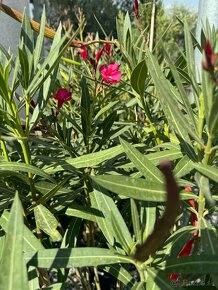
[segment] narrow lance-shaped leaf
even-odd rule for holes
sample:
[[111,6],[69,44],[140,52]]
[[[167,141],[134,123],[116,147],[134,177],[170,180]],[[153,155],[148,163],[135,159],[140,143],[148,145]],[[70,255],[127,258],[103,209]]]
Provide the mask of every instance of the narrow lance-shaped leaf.
[[165,49],[165,55],[171,71],[176,83],[178,89],[184,105],[186,109],[188,115],[190,119],[192,124],[194,125],[195,133],[197,133],[197,126],[196,121],[193,110],[192,110],[189,98],[187,92],[186,92],[179,75],[179,72],[178,72],[169,55]]
[[177,273],[191,274],[189,273],[196,274],[194,273],[202,274],[213,273],[217,273],[218,263],[218,255],[199,255],[195,256],[191,256],[183,257],[172,259],[167,260],[162,266],[166,272],[166,273],[179,272]]
[[[160,202],[166,201],[166,194],[165,196],[166,191],[163,184],[146,181],[145,179],[133,178],[126,176],[104,175],[100,176],[93,176],[91,177],[95,182],[99,184],[103,187],[117,194],[132,198],[139,200],[149,201]],[[197,199],[196,195],[187,192],[181,193],[181,199]]]
[[36,266],[42,268],[64,268],[96,266],[113,264],[122,263],[133,263],[134,265],[134,260],[131,258],[117,253],[113,251],[107,249],[91,247],[81,248],[59,249],[51,249],[41,250],[37,252],[29,252],[25,254],[25,258],[28,265]]
[[134,234],[137,242],[142,243],[141,234],[140,236],[141,229],[139,228],[141,228],[139,216],[137,205],[135,200],[133,199],[130,200],[131,206],[131,215],[133,226]]
[[[103,188],[96,184],[94,186],[94,193],[95,197],[98,201],[98,203],[105,217],[110,224],[112,229],[114,229],[113,232],[114,237],[117,241],[121,243],[121,245],[126,252],[129,253],[131,248],[132,240],[130,233],[124,221],[122,216],[119,211],[113,200],[107,193],[103,193]],[[111,216],[112,214],[113,212],[113,216]],[[118,233],[119,230],[119,235]]]
[[[105,238],[110,245],[113,245],[114,243],[114,239],[113,232],[111,224],[109,220],[105,218],[104,214],[103,216],[96,216],[96,222],[101,230]],[[96,192],[97,189],[94,189],[94,191],[90,193],[90,198],[92,206],[100,211],[106,212],[105,211],[100,201]]]
[[49,173],[53,173],[55,172],[69,169],[69,171],[73,167],[77,168],[92,167],[96,166],[103,162],[108,160],[118,155],[123,152],[123,149],[121,145],[118,145],[118,146],[97,152],[84,155],[80,156],[76,158],[67,158],[65,162],[57,164],[55,168],[54,164],[43,169],[47,172]]
[[32,165],[22,163],[10,162],[1,162],[0,165],[0,173],[1,171],[2,170],[15,171],[30,172],[34,174],[38,175],[47,179],[53,182],[54,183],[56,183],[56,181],[49,175],[42,170]]
[[163,176],[160,170],[144,155],[138,151],[135,147],[131,145],[127,142],[122,139],[120,139],[121,144],[123,147],[127,155],[134,164],[139,171],[143,174],[145,178],[156,182],[163,183]]
[[204,165],[200,163],[193,163],[193,167],[202,174],[206,176],[210,179],[211,179],[216,182],[218,181],[218,169],[209,165]]
[[109,273],[115,277],[125,285],[128,285],[129,287],[133,287],[135,283],[135,281],[131,274],[122,266],[118,264],[113,264],[115,265],[112,265],[104,267],[99,267],[101,268],[105,271]]
[[170,290],[174,290],[176,285],[176,289],[181,290],[185,288],[181,287],[180,287],[177,285],[172,284],[172,282],[163,271],[158,271],[151,267],[147,269],[147,272],[150,277],[154,282],[157,286],[159,288],[152,288],[155,290],[159,289]]
[[[44,248],[42,244],[30,230],[26,225],[24,225],[23,240],[24,240],[23,249],[24,252],[32,251],[36,251]],[[9,216],[10,216],[9,212],[6,211],[5,210],[0,218],[0,224],[1,226],[7,234],[8,228]]]
[[0,290],[15,290],[13,289],[22,290],[26,290],[28,289],[26,268],[24,263],[23,250],[23,228],[24,226],[22,214],[22,207],[19,200],[18,194],[16,194],[10,215],[9,220],[5,244],[0,265]]
[[149,69],[151,75],[153,79],[158,92],[160,101],[167,118],[171,125],[175,130],[178,135],[182,138],[187,152],[194,160],[196,157],[190,141],[190,139],[187,133],[189,133],[195,140],[201,144],[203,144],[202,140],[200,139],[188,122],[185,116],[181,113],[179,109],[178,104],[175,99],[174,95],[170,87],[171,85],[164,76],[158,63],[154,56],[147,52],[148,57],[147,60],[147,65]]
[[37,225],[41,230],[50,236],[53,241],[59,241],[63,238],[62,237],[58,231],[57,229],[58,223],[57,219],[54,216],[46,207],[42,205],[39,205],[34,208],[34,213]]

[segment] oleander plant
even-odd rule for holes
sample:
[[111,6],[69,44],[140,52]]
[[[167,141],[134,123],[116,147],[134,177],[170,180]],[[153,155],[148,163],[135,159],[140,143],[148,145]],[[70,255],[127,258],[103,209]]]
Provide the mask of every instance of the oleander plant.
[[[117,40],[109,36],[99,40],[98,35],[89,35],[84,41],[81,37],[84,26],[84,18],[75,32],[71,28],[63,33],[62,25],[55,31],[46,26],[46,17],[44,9],[40,24],[1,3],[2,12],[21,22],[21,33],[16,56],[11,54],[7,47],[0,46],[0,269],[0,290],[77,289],[93,290],[122,289],[144,290],[173,289],[218,289],[218,242],[217,238],[218,218],[217,208],[218,194],[218,106],[218,42],[217,33],[208,27],[203,31],[201,43],[196,40],[185,21],[181,23],[185,40],[185,51],[181,50],[177,59],[171,59],[167,47],[163,47],[161,54],[149,48],[147,30],[141,29],[138,1],[134,1],[135,25],[128,13],[117,21]],[[196,71],[195,49],[203,55],[201,72]],[[45,53],[43,44],[45,36],[51,39],[49,51]]]

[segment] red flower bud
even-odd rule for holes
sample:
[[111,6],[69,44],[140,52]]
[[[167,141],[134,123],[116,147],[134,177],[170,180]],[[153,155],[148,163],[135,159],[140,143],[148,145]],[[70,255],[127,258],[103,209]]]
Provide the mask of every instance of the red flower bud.
[[80,47],[81,51],[79,54],[81,58],[82,56],[83,59],[87,59],[88,57],[88,51],[86,46],[82,46]]
[[205,56],[205,61],[202,62],[203,69],[209,71],[214,71],[214,67],[216,63],[216,55],[213,50],[209,41],[206,41],[204,48]]
[[134,0],[133,9],[134,12],[137,19],[139,19],[140,18],[139,13],[139,9],[138,0]]

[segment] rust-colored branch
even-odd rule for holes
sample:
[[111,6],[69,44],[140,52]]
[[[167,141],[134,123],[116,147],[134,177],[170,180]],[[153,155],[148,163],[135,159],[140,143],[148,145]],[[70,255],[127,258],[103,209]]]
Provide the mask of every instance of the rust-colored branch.
[[170,231],[174,224],[178,215],[179,215],[180,211],[179,193],[180,191],[177,185],[172,172],[171,164],[169,161],[165,161],[160,164],[160,168],[163,173],[165,177],[166,183],[167,198],[165,211],[161,219],[157,223],[153,231],[144,243],[138,246],[133,257],[137,260],[141,261],[145,261],[151,254],[155,253],[165,241],[169,237]]
[[[8,15],[17,21],[21,23],[23,20],[23,14],[12,8],[4,4],[0,1],[0,10]],[[90,45],[96,43],[109,43],[117,45],[117,41],[101,40],[95,40],[87,42],[83,42],[78,40],[72,40],[71,45],[73,47],[89,46]],[[50,39],[54,39],[56,32],[56,31],[48,27],[45,27],[44,35],[45,37]],[[30,23],[33,30],[37,32],[40,30],[40,24],[32,19],[30,19]]]

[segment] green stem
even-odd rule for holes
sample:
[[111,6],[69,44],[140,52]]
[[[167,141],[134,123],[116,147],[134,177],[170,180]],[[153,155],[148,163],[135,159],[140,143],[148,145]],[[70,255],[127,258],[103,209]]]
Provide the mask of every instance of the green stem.
[[144,96],[141,96],[141,100],[144,111],[146,115],[146,119],[147,119],[150,126],[152,130],[157,143],[158,144],[162,143],[161,142],[159,138],[157,136],[157,132],[155,126],[154,128],[152,117],[150,111],[146,102],[143,97]]
[[99,278],[98,272],[96,267],[94,267],[95,282],[96,288],[97,290],[101,290],[101,288]]
[[[202,139],[203,131],[204,122],[205,114],[204,101],[203,97],[203,93],[201,93],[200,96],[200,102],[199,115],[198,132],[199,138]],[[202,159],[202,149],[201,144],[198,144],[198,157],[199,163]]]
[[9,158],[7,150],[6,145],[4,140],[1,140],[1,146],[4,157],[7,162],[10,162],[10,158]]
[[141,281],[144,285],[145,287],[146,279],[145,270],[141,268],[142,269],[138,268],[138,270],[140,278],[140,283]]
[[210,163],[209,160],[211,152],[213,138],[209,133],[208,138],[207,145],[206,145],[204,158],[203,160],[203,164],[206,165],[209,163]]
[[26,128],[25,129],[26,131],[25,132],[27,136],[29,133],[29,127],[30,113],[30,103],[28,99],[26,101]]
[[[201,235],[201,227],[203,215],[204,214],[205,202],[204,192],[200,187],[198,202],[198,220],[199,236]],[[208,139],[205,151],[204,158],[202,163],[205,165],[207,165],[209,162],[209,160],[211,152],[213,138],[209,133],[208,138]]]
[[[31,164],[30,152],[29,145],[27,140],[20,140],[20,142],[24,158],[25,163],[29,165]],[[36,198],[35,188],[34,184],[33,175],[31,172],[28,172],[28,176],[30,184],[30,188],[32,197],[32,204],[35,204],[37,199]]]

